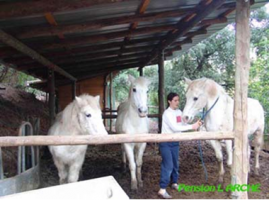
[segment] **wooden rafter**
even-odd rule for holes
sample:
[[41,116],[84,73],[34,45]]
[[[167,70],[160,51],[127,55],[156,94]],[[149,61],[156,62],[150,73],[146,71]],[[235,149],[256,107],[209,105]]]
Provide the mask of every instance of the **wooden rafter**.
[[[58,26],[58,24],[55,19],[53,15],[51,14],[53,13],[45,13],[45,17],[46,19],[49,23],[51,25],[55,27],[56,26]],[[57,34],[60,39],[64,39],[64,37],[63,33],[57,33]],[[15,36],[18,38],[20,37]]]
[[69,74],[58,66],[53,63],[38,53],[21,42],[19,41],[15,38],[1,30],[0,31],[0,40],[7,45],[11,46],[12,47],[26,55],[30,56],[33,59],[40,63],[44,66],[50,69],[54,70],[67,78],[72,80],[76,80],[76,78]]
[[70,1],[56,0],[36,0],[36,1],[14,2],[6,2],[0,3],[0,19],[16,18],[21,17],[25,17],[34,15],[38,15],[42,16],[44,13],[48,13],[63,12],[75,10],[88,8],[96,5],[113,3],[127,1],[132,1],[130,0],[74,0]]
[[[14,29],[14,35],[18,38],[22,39],[35,37],[48,36],[52,36],[60,34],[72,34],[76,33],[83,32],[95,29],[99,29],[108,26],[114,25],[118,25],[130,23],[134,24],[139,22],[154,21],[163,18],[179,17],[186,14],[187,12],[191,12],[195,9],[189,8],[187,9],[183,9],[168,11],[159,12],[146,14],[137,14],[123,17],[119,17],[103,19],[86,22],[79,24],[63,25],[59,25],[52,27],[36,26],[38,27],[31,27],[23,28],[18,34]],[[10,30],[8,31],[13,32],[11,28]]]
[[[150,0],[141,0],[141,2],[136,12],[136,15],[140,16],[140,15],[144,14],[150,2]],[[124,38],[124,43],[121,47],[121,52],[119,54],[119,59],[124,51],[125,47],[125,46],[128,42],[129,40],[130,42],[130,36],[128,36]],[[138,25],[138,21],[133,22],[130,26],[129,31],[132,31],[136,29]]]
[[200,23],[202,19],[203,19],[219,7],[226,1],[224,0],[214,0],[209,3],[206,1],[201,1],[196,7],[197,12],[188,15],[177,23],[177,29],[168,33],[165,39],[161,40],[159,44],[152,52],[152,53],[146,61],[141,67],[147,65],[149,62],[157,57],[160,51],[164,50],[175,42],[179,37],[183,36],[196,25]]
[[[122,52],[119,50],[112,50],[115,49],[120,48],[120,45],[124,43],[120,42],[115,42],[115,43],[93,46],[79,48],[70,50],[67,52],[64,52],[66,51],[60,52],[44,53],[42,54],[51,58],[51,59],[57,63],[59,62],[60,63],[63,59],[65,63],[73,59],[79,61],[81,57],[86,56],[90,59],[92,57],[96,58],[97,57],[103,56],[114,55]],[[20,57],[16,58],[9,58],[5,59],[4,58],[5,62],[11,63],[17,65],[25,63],[30,63],[35,61],[30,58],[26,57]],[[151,43],[150,46],[142,46],[126,48],[125,52],[123,53],[128,53],[133,52],[139,50],[139,51],[153,49],[151,48],[155,46]],[[185,35],[186,38],[190,38],[195,36],[196,35],[205,34],[208,32],[203,28],[196,31],[190,32]],[[158,38],[142,39],[138,40],[134,40],[129,44],[139,44],[139,43],[156,41],[161,38],[159,37]],[[176,42],[172,45],[179,46],[177,45],[182,45],[182,42]],[[70,55],[71,54],[75,57],[71,58],[70,59]],[[103,51],[107,49],[108,47],[108,51]],[[109,49],[113,49],[111,50],[109,52]],[[100,51],[102,52],[97,52]]]

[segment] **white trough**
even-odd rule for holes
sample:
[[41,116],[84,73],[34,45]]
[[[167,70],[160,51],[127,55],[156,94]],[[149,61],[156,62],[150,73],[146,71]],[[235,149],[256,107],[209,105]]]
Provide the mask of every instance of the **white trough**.
[[0,199],[7,200],[34,200],[38,199],[39,200],[58,199],[71,200],[78,199],[82,200],[97,199],[125,200],[129,199],[129,198],[114,178],[113,176],[109,176],[105,177],[99,178],[79,182],[56,186],[40,189],[19,193],[2,197]]

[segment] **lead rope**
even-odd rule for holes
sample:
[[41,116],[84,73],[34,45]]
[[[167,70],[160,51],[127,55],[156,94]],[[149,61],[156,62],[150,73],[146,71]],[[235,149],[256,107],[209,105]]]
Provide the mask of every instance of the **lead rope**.
[[[206,182],[208,181],[208,176],[207,169],[204,162],[203,158],[203,154],[201,144],[201,140],[198,140],[198,145],[200,156],[200,157],[204,171]],[[204,120],[207,115],[213,108],[215,106],[219,99],[219,96],[214,103],[208,111],[205,111],[205,108],[203,108],[203,115],[201,119],[201,121],[205,121]]]

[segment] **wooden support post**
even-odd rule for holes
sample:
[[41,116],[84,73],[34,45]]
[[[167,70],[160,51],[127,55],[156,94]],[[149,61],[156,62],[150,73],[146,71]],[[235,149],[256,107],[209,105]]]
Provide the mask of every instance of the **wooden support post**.
[[[247,103],[248,89],[248,85],[250,62],[250,58],[249,54],[250,46],[250,29],[249,25],[250,5],[250,1],[241,0],[237,0],[236,9],[236,61],[235,84],[235,90],[234,113],[234,129],[235,133],[233,158],[234,158],[232,169],[232,184],[247,184],[248,180],[248,167],[249,163],[248,158],[248,138],[247,133],[248,121],[247,123],[248,115]],[[248,197],[247,191],[243,192],[236,192],[232,193],[232,198],[247,199]]]
[[158,57],[158,65],[159,71],[158,69],[159,75],[159,132],[161,132],[162,122],[162,115],[164,111],[164,92],[165,94],[164,89],[164,51],[160,51]]
[[76,84],[75,80],[72,84],[72,100],[74,100],[76,96]]
[[[104,116],[106,113],[106,105],[107,91],[106,93],[107,87],[107,75],[104,75],[104,81],[103,96],[103,106]],[[105,117],[104,119],[104,124],[105,128],[107,124],[107,121]]]
[[[113,87],[112,83],[113,79],[113,73],[110,73],[110,96],[109,94],[110,98],[110,110],[112,111],[113,109],[113,95],[112,97],[113,93]],[[110,119],[110,131],[112,131],[112,119]],[[112,116],[113,112],[110,112],[110,113]]]
[[50,125],[52,125],[54,121],[55,115],[55,81],[54,72],[53,70],[49,70],[48,75],[49,92],[49,111],[50,121]]
[[140,66],[139,71],[140,76],[143,76],[143,67],[141,67]]

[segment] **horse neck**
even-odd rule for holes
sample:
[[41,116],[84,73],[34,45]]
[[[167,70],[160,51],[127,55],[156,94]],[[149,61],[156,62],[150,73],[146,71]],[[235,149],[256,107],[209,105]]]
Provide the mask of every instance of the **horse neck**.
[[[215,97],[208,99],[206,107],[208,111],[213,105],[215,106],[213,107],[206,117],[205,121],[207,128],[210,127],[214,126],[214,128],[218,128],[222,123],[223,116],[228,107],[229,99],[231,99],[227,94],[222,91],[219,91],[217,95]],[[217,103],[214,105],[214,104],[217,101]],[[216,100],[218,99],[218,101]]]

